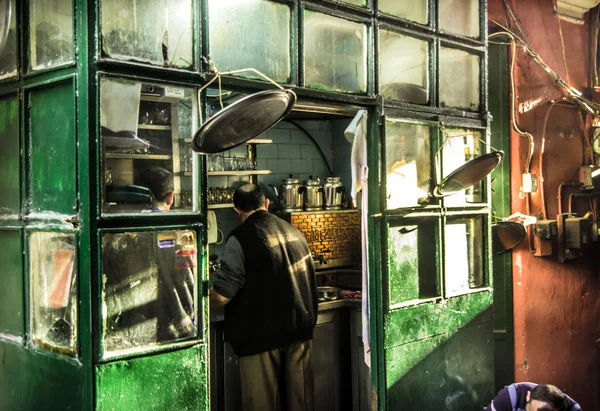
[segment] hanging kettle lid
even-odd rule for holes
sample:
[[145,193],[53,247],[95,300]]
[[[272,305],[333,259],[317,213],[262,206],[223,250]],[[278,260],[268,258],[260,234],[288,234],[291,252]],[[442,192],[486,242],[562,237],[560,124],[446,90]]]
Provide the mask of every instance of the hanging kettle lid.
[[221,110],[203,124],[194,136],[192,146],[194,151],[204,154],[211,154],[221,152],[233,148],[246,142],[271,128],[289,114],[296,101],[296,94],[291,90],[278,89],[274,90],[266,90],[249,95]]

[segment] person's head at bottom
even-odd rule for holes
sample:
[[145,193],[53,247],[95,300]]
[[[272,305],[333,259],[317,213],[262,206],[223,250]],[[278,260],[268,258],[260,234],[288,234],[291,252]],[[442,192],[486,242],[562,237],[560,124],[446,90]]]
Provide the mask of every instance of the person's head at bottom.
[[567,400],[562,392],[555,386],[547,384],[541,384],[536,386],[533,390],[527,393],[526,411],[566,411],[568,406]]
[[167,170],[161,167],[153,167],[145,170],[140,177],[141,184],[150,189],[153,197],[153,210],[167,211],[172,207],[174,199],[174,180],[172,174]]
[[234,210],[236,211],[243,222],[254,212],[260,210],[268,210],[269,202],[261,188],[254,184],[249,183],[240,186],[235,191],[233,197]]

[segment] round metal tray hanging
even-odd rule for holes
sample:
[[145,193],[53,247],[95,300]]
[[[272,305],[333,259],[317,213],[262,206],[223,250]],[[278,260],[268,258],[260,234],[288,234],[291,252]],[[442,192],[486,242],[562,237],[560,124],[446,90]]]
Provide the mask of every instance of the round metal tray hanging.
[[503,151],[493,151],[471,160],[452,172],[439,183],[434,190],[434,197],[440,197],[455,194],[472,186],[481,181],[498,166],[504,155]]
[[296,94],[290,90],[277,90],[263,91],[249,95],[241,99],[220,111],[203,124],[194,136],[192,146],[194,151],[203,154],[214,154],[230,149],[242,144],[266,131],[275,125],[290,113],[296,101]]

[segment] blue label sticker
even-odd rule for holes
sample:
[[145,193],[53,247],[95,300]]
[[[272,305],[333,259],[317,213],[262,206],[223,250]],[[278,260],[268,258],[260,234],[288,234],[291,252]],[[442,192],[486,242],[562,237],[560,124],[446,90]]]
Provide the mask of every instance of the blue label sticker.
[[174,247],[176,244],[177,239],[176,235],[170,234],[159,234],[158,237],[158,244],[159,248],[165,248]]

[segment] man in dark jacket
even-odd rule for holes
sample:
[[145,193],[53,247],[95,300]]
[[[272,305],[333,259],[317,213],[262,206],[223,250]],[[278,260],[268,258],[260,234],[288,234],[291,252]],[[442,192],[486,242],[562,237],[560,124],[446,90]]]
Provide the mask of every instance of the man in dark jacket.
[[253,184],[245,184],[236,190],[233,197],[234,208],[244,223],[230,233],[222,256],[220,268],[216,271],[211,296],[213,306],[225,305],[225,339],[229,341],[239,359],[244,411],[314,411],[314,381],[311,360],[313,334],[318,311],[318,299],[314,264],[305,238],[295,227],[267,211],[269,203],[260,188]]
[[564,394],[556,387],[552,385],[544,384],[537,385],[533,383],[525,382],[523,383],[515,383],[503,388],[489,406],[484,409],[484,411],[581,411],[580,406],[568,396]]

